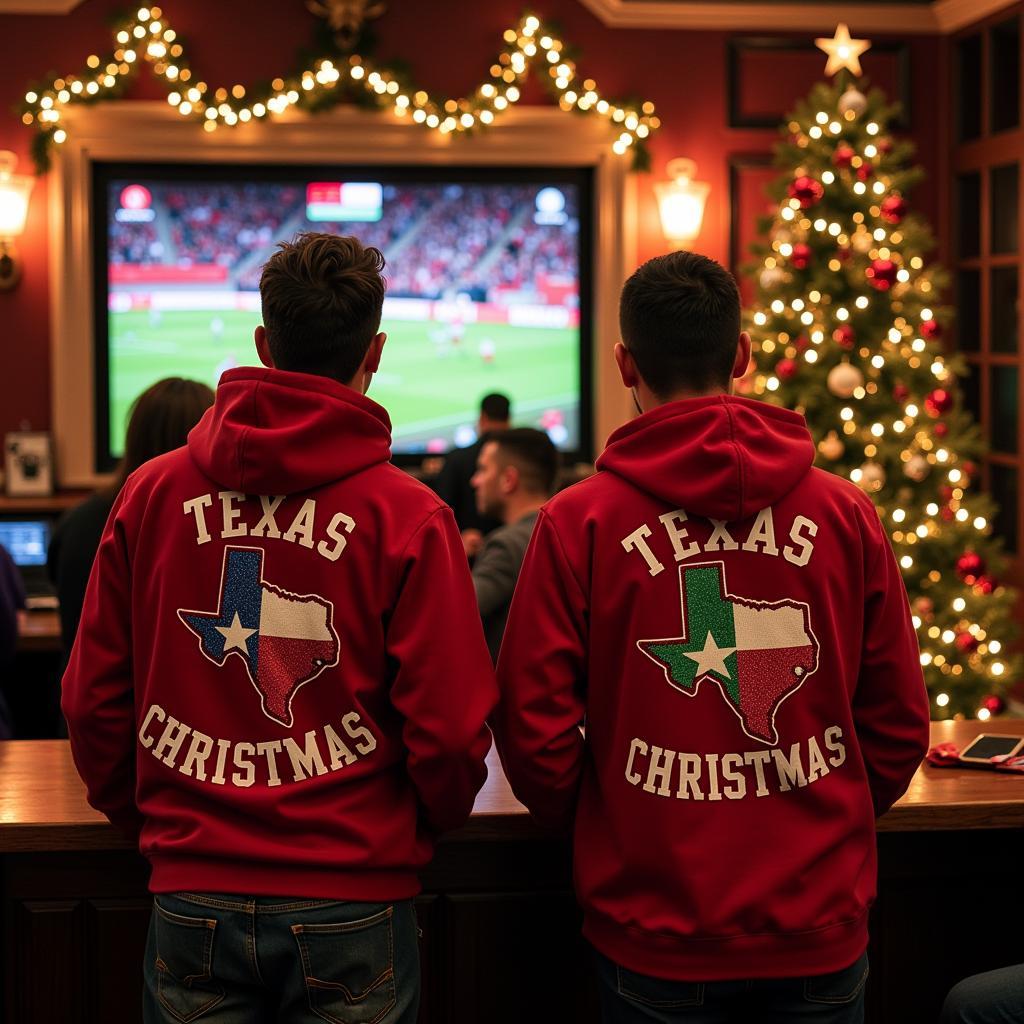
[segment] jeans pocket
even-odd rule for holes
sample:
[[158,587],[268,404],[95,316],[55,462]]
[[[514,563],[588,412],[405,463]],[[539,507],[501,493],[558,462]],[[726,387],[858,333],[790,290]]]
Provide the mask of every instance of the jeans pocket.
[[866,951],[860,958],[848,967],[829,974],[806,978],[804,982],[804,998],[807,1003],[843,1005],[854,1003],[861,994],[867,979],[869,971],[868,959]]
[[650,977],[632,971],[617,965],[617,990],[619,995],[628,1000],[654,1008],[668,1010],[701,1007],[704,1002],[704,983],[680,981]]
[[161,906],[158,897],[154,902],[157,986],[158,997],[162,1005],[173,1018],[185,1024],[198,1019],[224,998],[224,989],[212,979],[213,944],[217,923],[215,919],[186,916],[174,913]]
[[377,913],[361,919],[334,923],[296,924],[291,926],[302,961],[310,1009],[321,1018],[334,1024],[378,1024],[396,1004],[393,956],[393,906],[389,905]]

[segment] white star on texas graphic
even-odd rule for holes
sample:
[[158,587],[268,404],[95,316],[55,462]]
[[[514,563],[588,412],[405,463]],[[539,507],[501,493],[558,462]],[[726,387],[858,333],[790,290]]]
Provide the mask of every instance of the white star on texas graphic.
[[700,676],[710,671],[714,671],[728,679],[732,678],[725,664],[725,660],[736,651],[736,647],[719,647],[709,630],[703,651],[683,652],[685,656],[695,661],[697,666],[696,675]]
[[247,654],[247,639],[257,630],[244,628],[240,621],[239,615],[236,610],[232,623],[229,627],[216,626],[215,628],[225,637],[224,652],[237,648]]

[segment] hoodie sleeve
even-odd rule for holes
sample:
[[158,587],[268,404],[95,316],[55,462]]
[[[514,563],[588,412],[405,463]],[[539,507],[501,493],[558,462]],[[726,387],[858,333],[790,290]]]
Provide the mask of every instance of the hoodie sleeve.
[[486,778],[485,758],[491,743],[486,721],[496,701],[496,686],[462,543],[450,508],[438,507],[419,528],[404,552],[397,602],[387,630],[387,652],[398,666],[391,688],[391,703],[404,718],[403,739],[408,752],[407,769],[429,824],[438,832],[458,827],[468,818],[476,795]]
[[498,664],[500,703],[493,722],[496,740],[506,775],[515,794],[543,824],[568,827],[572,820],[583,761],[584,741],[581,725],[585,712],[584,690],[587,642],[587,611],[585,594],[572,570],[550,517],[542,510],[535,527],[513,599]]
[[116,500],[107,521],[88,582],[80,626],[62,682],[62,710],[67,721],[73,759],[86,786],[89,803],[127,833],[136,837],[142,822],[135,801],[136,728],[132,668],[131,569],[125,534],[124,513],[126,486]]
[[861,665],[853,706],[854,722],[867,772],[876,814],[881,816],[904,793],[928,749],[930,709],[920,661],[920,653],[903,580],[892,551],[875,511],[871,509],[870,539],[866,556],[867,569]]

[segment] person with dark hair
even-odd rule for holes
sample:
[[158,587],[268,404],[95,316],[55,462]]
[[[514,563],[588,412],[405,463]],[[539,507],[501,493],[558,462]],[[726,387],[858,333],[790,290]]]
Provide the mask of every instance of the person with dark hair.
[[111,507],[128,477],[150,459],[185,445],[188,434],[214,402],[214,393],[208,386],[197,381],[173,377],[161,380],[147,388],[133,403],[126,432],[124,454],[110,483],[65,515],[56,527],[47,552],[47,569],[58,596],[62,641],[65,657],[69,654],[77,631],[90,572]]
[[813,467],[815,447],[802,416],[774,405],[732,396],[732,382],[748,369],[751,338],[740,329],[740,300],[734,279],[718,263],[697,254],[677,251],[642,265],[623,286],[615,360],[641,415],[613,433],[592,477],[559,493],[540,512],[517,586],[498,665],[500,703],[492,723],[505,770],[516,796],[544,823],[574,826],[575,883],[597,964],[605,1022],[808,1021],[849,1024],[863,1020],[868,912],[876,890],[875,821],[907,788],[929,744],[929,707],[903,579],[872,500],[852,482]]
[[497,658],[514,589],[539,510],[554,492],[559,469],[559,453],[546,433],[530,428],[515,428],[484,437],[471,484],[475,491],[478,510],[483,515],[499,519],[504,525],[488,535],[473,565],[472,576],[487,643],[493,659]]
[[153,912],[145,960],[145,1024],[205,1017],[268,1021],[372,1020],[381,1024],[413,1024],[419,999],[417,931],[412,901],[438,835],[466,820],[484,778],[490,738],[485,721],[496,699],[495,683],[460,538],[451,511],[431,490],[391,465],[389,415],[366,396],[387,338],[380,330],[384,293],[383,254],[353,238],[311,233],[279,246],[260,276],[263,322],[254,332],[261,368],[232,368],[221,377],[215,404],[189,436],[188,447],[150,461],[128,477],[113,507],[89,582],[82,621],[65,677],[63,702],[75,760],[93,805],[136,836],[152,867]]
[[462,533],[466,554],[472,558],[478,554],[485,536],[501,525],[501,520],[480,511],[471,482],[484,437],[509,428],[511,413],[510,401],[504,394],[492,393],[482,398],[477,426],[477,441],[467,447],[453,449],[447,456],[440,472],[432,485],[439,497],[453,509],[456,521]]

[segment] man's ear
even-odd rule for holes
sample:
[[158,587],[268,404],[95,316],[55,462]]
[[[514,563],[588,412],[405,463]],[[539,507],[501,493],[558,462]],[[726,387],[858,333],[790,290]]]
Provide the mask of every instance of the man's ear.
[[736,357],[732,373],[732,378],[737,379],[742,378],[747,372],[750,364],[752,343],[749,333],[744,331],[739,337]]
[[633,356],[622,342],[617,342],[614,348],[614,356],[624,387],[631,390],[639,385],[640,377]]
[[264,325],[261,324],[256,326],[254,334],[254,340],[257,353],[261,363],[268,368],[274,368],[275,364],[270,350],[267,338],[267,333]]
[[375,373],[378,371],[383,349],[387,336],[385,332],[380,332],[371,339],[363,364],[364,373]]
[[501,470],[500,477],[500,487],[502,494],[506,495],[514,493],[518,488],[520,480],[520,473],[518,468],[514,464],[509,464]]

